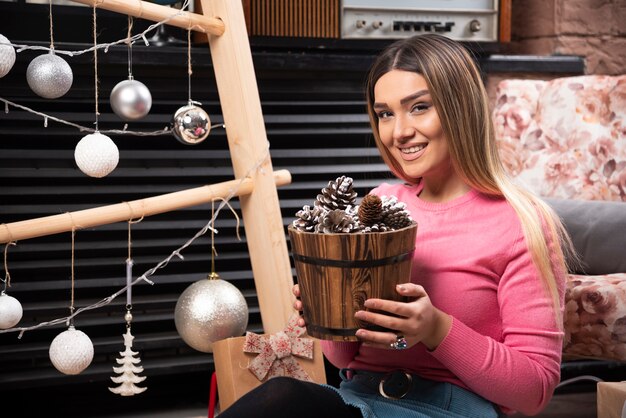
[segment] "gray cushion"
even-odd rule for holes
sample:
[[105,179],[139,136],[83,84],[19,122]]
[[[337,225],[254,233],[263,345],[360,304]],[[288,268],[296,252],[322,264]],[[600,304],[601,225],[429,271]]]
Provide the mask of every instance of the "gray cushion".
[[606,201],[594,201],[547,198],[543,199],[552,207],[561,218],[573,241],[575,247],[583,262],[582,271],[576,271],[571,273],[595,275],[626,272],[626,202]]

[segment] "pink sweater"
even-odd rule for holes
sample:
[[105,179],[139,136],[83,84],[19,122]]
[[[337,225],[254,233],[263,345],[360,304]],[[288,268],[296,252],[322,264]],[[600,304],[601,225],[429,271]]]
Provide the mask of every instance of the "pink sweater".
[[[415,197],[422,186],[392,185],[385,183],[372,191],[378,195],[393,195],[406,204],[418,227],[411,281],[424,286],[434,306],[453,316],[452,328],[440,346],[430,353],[422,343],[404,351],[384,350],[366,347],[357,342],[322,342],[323,351],[328,360],[338,368],[346,367],[374,371],[403,369],[433,380],[449,382],[468,389],[497,404],[506,414],[518,411],[531,416],[546,407],[560,378],[560,366],[563,334],[557,325],[551,302],[525,244],[520,221],[511,206],[504,199],[492,199],[474,190],[446,203],[430,203]],[[562,307],[565,278],[559,280]]]

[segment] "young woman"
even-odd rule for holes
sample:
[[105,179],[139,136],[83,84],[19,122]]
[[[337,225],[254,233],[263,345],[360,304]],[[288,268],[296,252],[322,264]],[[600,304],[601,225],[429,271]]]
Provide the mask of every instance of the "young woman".
[[[322,341],[323,352],[329,361],[342,370],[340,388],[303,382],[288,378],[274,378],[249,393],[221,414],[225,417],[362,417],[366,418],[407,417],[496,417],[516,411],[529,415],[540,412],[550,400],[559,381],[562,344],[562,313],[566,270],[564,250],[570,251],[572,245],[556,215],[546,204],[512,182],[504,172],[498,156],[487,96],[479,73],[471,56],[461,44],[437,34],[426,34],[394,42],[379,55],[370,70],[366,88],[368,111],[376,143],[386,164],[403,183],[382,184],[370,193],[393,196],[404,202],[419,226],[411,282],[396,289],[410,301],[405,303],[376,299],[365,301],[365,307],[385,312],[357,311],[357,319],[398,331],[394,333],[359,329],[357,342]],[[301,311],[301,303],[297,301],[294,308]]]

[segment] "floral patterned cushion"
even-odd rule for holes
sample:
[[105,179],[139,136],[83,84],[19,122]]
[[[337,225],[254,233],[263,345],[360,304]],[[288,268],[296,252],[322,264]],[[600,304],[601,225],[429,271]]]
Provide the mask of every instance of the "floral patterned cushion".
[[570,275],[565,298],[565,310],[564,314],[565,334],[563,352],[565,358],[587,358],[608,359],[620,361],[626,361],[626,272],[600,276]]
[[499,149],[506,169],[517,180],[540,196],[567,199],[602,200],[626,200],[626,76],[588,76],[565,77],[547,81],[508,79],[498,83],[494,114]]

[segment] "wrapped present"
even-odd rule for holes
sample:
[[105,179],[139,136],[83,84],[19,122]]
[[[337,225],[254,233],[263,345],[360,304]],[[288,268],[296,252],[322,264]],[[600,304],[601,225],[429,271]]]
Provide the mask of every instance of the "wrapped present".
[[220,410],[223,411],[243,395],[269,379],[279,376],[289,376],[301,380],[319,383],[326,383],[325,371],[322,351],[318,340],[305,336],[305,329],[295,325],[298,316],[294,316],[289,322],[285,329],[275,334],[256,334],[248,331],[245,337],[237,337],[216,341],[213,345],[213,352],[218,389]]
[[599,382],[597,385],[597,418],[622,418],[626,416],[626,410],[625,406],[626,400],[626,381],[622,382]]

